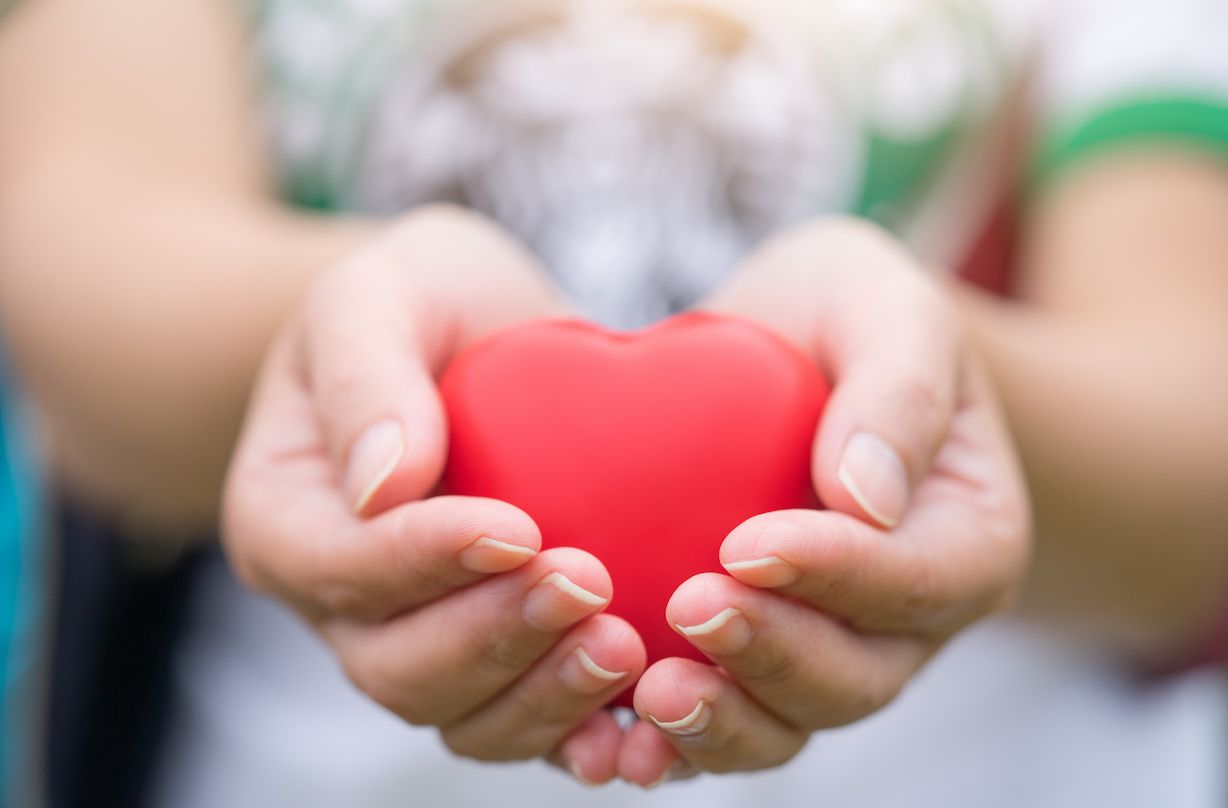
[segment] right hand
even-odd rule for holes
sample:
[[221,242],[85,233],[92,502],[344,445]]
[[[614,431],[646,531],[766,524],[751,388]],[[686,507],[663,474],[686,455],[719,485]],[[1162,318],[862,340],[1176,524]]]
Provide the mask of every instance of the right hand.
[[433,378],[459,349],[513,322],[567,313],[533,259],[497,227],[472,214],[434,207],[408,215],[367,248],[322,277],[270,353],[228,476],[224,507],[224,542],[231,564],[244,583],[290,604],[324,636],[352,681],[370,697],[414,725],[436,725],[454,753],[488,761],[549,756],[588,781],[606,781],[615,775],[619,728],[603,705],[643,672],[644,644],[627,622],[601,613],[612,593],[610,577],[597,559],[577,549],[540,550],[541,535],[527,514],[501,501],[432,495],[447,456],[446,423]]

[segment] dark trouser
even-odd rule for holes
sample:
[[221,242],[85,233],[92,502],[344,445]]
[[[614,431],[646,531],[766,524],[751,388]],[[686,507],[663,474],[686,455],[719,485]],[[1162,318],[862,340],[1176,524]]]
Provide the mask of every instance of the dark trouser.
[[147,803],[148,789],[165,738],[172,707],[171,658],[183,625],[196,571],[207,554],[218,552],[210,545],[154,569],[139,569],[122,537],[81,510],[69,505],[58,508],[58,572],[47,740],[49,808],[141,808]]

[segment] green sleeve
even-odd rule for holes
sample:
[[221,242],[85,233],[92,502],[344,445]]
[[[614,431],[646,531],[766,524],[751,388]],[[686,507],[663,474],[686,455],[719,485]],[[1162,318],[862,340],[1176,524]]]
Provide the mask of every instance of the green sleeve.
[[1043,182],[1083,159],[1106,149],[1126,145],[1149,144],[1176,145],[1219,152],[1228,157],[1228,101],[1189,96],[1162,98],[1142,98],[1104,108],[1042,137],[1034,165],[1034,180]]

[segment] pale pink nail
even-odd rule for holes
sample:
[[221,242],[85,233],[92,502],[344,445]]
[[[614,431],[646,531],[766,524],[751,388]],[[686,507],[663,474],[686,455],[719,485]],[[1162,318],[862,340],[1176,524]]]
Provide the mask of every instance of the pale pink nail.
[[846,445],[837,470],[837,478],[862,509],[873,519],[888,528],[895,527],[903,517],[909,498],[909,484],[906,469],[898,454],[885,441],[870,433],[862,431],[854,434]]
[[690,626],[676,625],[677,630],[689,639],[702,650],[717,655],[730,655],[740,653],[749,647],[753,632],[751,624],[740,610],[731,607],[723,610],[704,622]]
[[458,555],[458,560],[462,567],[475,573],[490,574],[504,572],[519,567],[537,555],[537,549],[483,536],[464,548]]
[[706,701],[700,700],[692,711],[684,717],[674,721],[663,721],[650,714],[649,718],[661,730],[672,735],[681,737],[696,736],[701,734],[707,729],[712,717],[712,710]]
[[574,692],[589,695],[603,691],[616,682],[625,678],[629,671],[611,671],[597,664],[583,647],[578,647],[565,658],[559,670],[559,676],[565,686]]
[[797,568],[779,556],[774,555],[761,558],[724,563],[723,565],[728,572],[740,581],[749,585],[764,588],[774,588],[786,586],[796,581],[800,575]]
[[350,452],[345,481],[345,490],[355,512],[361,512],[392,473],[405,454],[403,430],[397,420],[385,419],[368,428],[354,444]]
[[544,578],[526,594],[522,607],[523,616],[529,624],[543,631],[558,631],[601,609],[608,603],[609,599],[584,589],[559,572],[552,572]]

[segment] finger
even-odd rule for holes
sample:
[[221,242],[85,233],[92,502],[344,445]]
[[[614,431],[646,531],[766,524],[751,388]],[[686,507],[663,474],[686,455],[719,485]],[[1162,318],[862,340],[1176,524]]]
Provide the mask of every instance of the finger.
[[275,345],[259,384],[227,478],[224,500],[222,539],[232,566],[246,585],[287,600],[310,618],[324,613],[344,614],[371,620],[409,608],[479,579],[482,575],[514,569],[530,560],[541,546],[540,532],[527,514],[506,503],[476,498],[442,497],[406,505],[365,522],[356,518],[336,492],[332,459],[320,442],[314,402],[291,368],[292,339],[285,333]]
[[975,503],[943,492],[939,488],[956,484],[939,474],[918,491],[917,504],[901,526],[889,534],[840,513],[802,510],[776,512],[752,517],[729,534],[720,550],[721,563],[734,578],[750,586],[770,589],[800,599],[864,632],[947,635],[1003,605],[1026,562],[1026,544],[1010,516],[982,512]]
[[699,769],[677,753],[664,734],[649,722],[638,720],[624,733],[623,742],[618,753],[618,776],[631,783],[650,790],[664,783],[693,778]]
[[860,636],[806,604],[742,584],[726,576],[709,573],[690,578],[672,595],[666,615],[674,629],[710,657],[757,702],[789,725],[809,731],[843,725],[872,713],[891,701],[938,643],[906,637]]
[[836,382],[825,409],[814,448],[812,472],[819,495],[826,506],[891,529],[903,520],[911,494],[923,478],[946,437],[957,400],[960,378],[958,325],[953,310],[920,275],[897,269],[889,274],[884,267],[876,285],[866,278],[857,298],[875,300],[874,314],[845,312],[832,320],[828,355]]
[[562,308],[533,259],[507,235],[480,217],[456,209],[432,207],[409,214],[378,241],[316,284],[305,308],[303,328],[303,373],[315,397],[324,437],[340,469],[346,498],[358,514],[371,515],[395,504],[423,496],[436,484],[445,459],[446,420],[432,379],[456,351],[493,330],[518,321],[555,314]]
[[656,663],[645,672],[635,689],[635,709],[642,719],[655,725],[678,754],[702,770],[713,772],[756,770],[780,765],[794,757],[804,745],[809,734],[786,724],[757,704],[716,668],[692,660],[669,658]]
[[413,724],[443,725],[456,721],[516,681],[555,645],[568,628],[605,608],[613,591],[608,573],[593,556],[570,547],[547,550],[520,569],[483,581],[381,625],[363,625],[344,620],[323,622],[319,626],[340,657],[350,677],[367,695]]
[[624,733],[612,713],[607,710],[599,710],[590,716],[566,738],[557,750],[549,758],[549,762],[570,774],[583,785],[594,786],[606,784],[617,775],[617,763]]
[[759,318],[791,339],[818,361],[834,383],[815,444],[813,473],[818,493],[826,506],[892,528],[905,513],[912,488],[923,478],[945,435],[957,398],[962,360],[960,327],[954,307],[908,255],[898,248],[888,235],[865,223],[840,220],[807,226],[772,240],[752,260],[749,268],[713,301],[713,308]]
[[535,558],[542,544],[539,530],[524,512],[506,503],[485,498],[441,497],[405,504],[367,522],[358,521],[330,492],[303,488],[272,499],[253,484],[247,491],[240,480],[230,507],[231,545],[243,544],[231,554],[245,583],[295,604],[310,619],[343,616],[367,621],[380,620],[428,602],[492,574],[517,569]]
[[420,303],[413,298],[406,283],[391,280],[404,271],[377,245],[355,256],[314,287],[304,313],[301,336],[302,374],[313,398],[325,442],[340,470],[343,494],[353,511],[367,516],[393,505],[425,496],[438,480],[446,453],[446,423],[429,364],[440,349],[435,329],[421,322]]
[[[442,736],[449,748],[457,754],[480,760],[516,760],[536,758],[555,748],[578,726],[633,682],[645,667],[646,654],[642,640],[626,621],[611,615],[597,615],[576,626],[526,674],[477,710],[443,727]],[[590,765],[595,777],[597,765]]]

